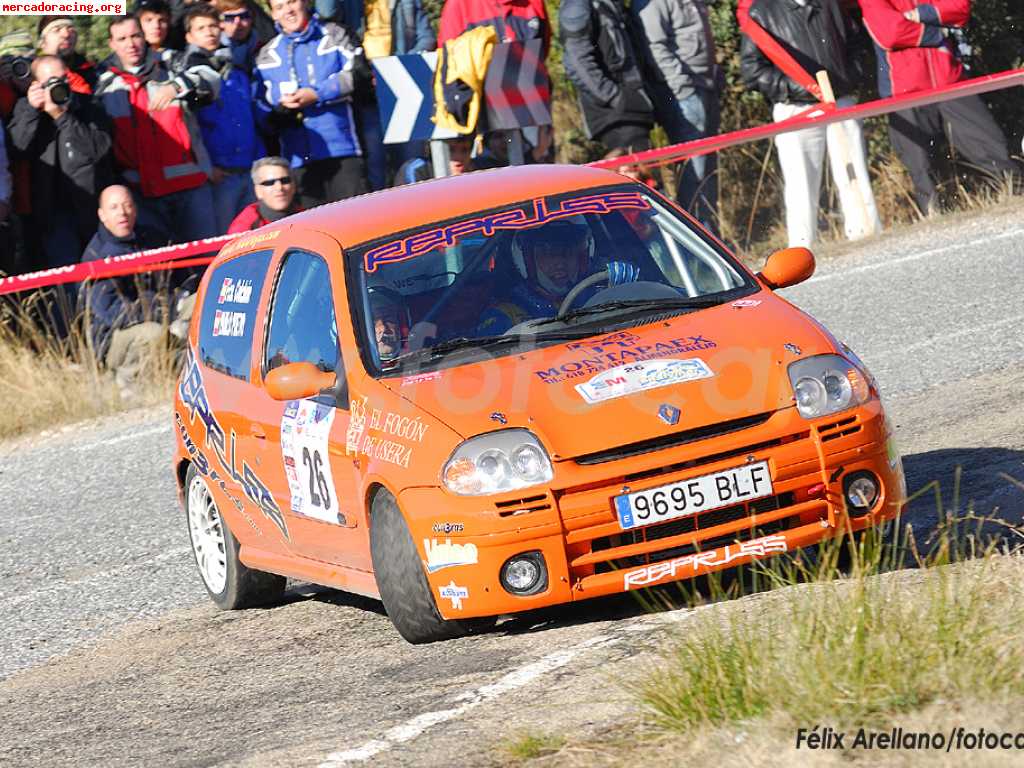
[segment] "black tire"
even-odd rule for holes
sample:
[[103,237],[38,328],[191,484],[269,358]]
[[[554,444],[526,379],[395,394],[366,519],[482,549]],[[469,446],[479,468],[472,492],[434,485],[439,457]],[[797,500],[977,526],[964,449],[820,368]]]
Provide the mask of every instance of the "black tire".
[[[214,603],[222,610],[234,610],[264,605],[278,599],[285,590],[286,582],[285,577],[248,568],[239,559],[239,544],[222,518],[206,481],[191,463],[186,474],[185,489],[185,515],[194,557],[204,586]],[[193,496],[190,491],[195,483],[202,483],[212,505],[211,515],[223,536],[222,552],[226,571],[223,587],[216,591],[217,583],[212,588],[200,560],[200,550],[197,546],[190,515],[190,504],[194,503]]]
[[371,557],[377,585],[388,616],[403,638],[414,645],[462,637],[470,631],[470,623],[443,619],[439,614],[411,534],[394,497],[385,490],[380,490],[372,500],[370,526]]

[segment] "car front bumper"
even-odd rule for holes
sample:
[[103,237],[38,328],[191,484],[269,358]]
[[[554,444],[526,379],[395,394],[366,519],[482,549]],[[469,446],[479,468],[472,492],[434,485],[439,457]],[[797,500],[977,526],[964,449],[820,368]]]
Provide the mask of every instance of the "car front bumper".
[[[608,457],[596,462],[558,461],[553,484],[499,497],[457,497],[440,488],[410,488],[398,496],[428,570],[428,579],[442,616],[451,619],[506,614],[631,590],[710,573],[807,546],[846,531],[855,532],[898,515],[907,497],[902,467],[881,403],[876,399],[856,408],[812,421],[804,420],[792,407],[770,414],[757,426],[623,458]],[[626,531],[621,530],[614,509],[614,497],[734,467],[753,460],[769,462],[773,496]],[[546,588],[529,596],[510,595],[498,578],[506,560],[526,552],[540,552],[547,568]],[[847,514],[842,481],[849,473],[867,470],[877,477],[881,491],[869,513],[858,517]],[[429,554],[439,546],[459,552],[450,564]]]

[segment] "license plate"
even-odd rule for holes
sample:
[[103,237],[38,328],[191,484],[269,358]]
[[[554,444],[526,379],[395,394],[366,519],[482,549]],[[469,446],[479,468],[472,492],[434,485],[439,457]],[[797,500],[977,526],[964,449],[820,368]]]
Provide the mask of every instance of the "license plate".
[[684,517],[772,495],[772,487],[768,462],[762,461],[725,470],[634,493],[617,496],[614,501],[620,527],[626,530]]

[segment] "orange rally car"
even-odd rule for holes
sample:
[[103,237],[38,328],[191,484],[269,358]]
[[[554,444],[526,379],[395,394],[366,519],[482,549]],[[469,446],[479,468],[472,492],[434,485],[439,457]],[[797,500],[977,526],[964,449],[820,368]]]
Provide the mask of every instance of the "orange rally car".
[[685,579],[792,550],[897,516],[906,498],[905,478],[876,384],[859,358],[816,322],[773,292],[809,277],[815,264],[806,248],[776,252],[755,276],[670,201],[612,172],[569,166],[535,166],[476,173],[366,195],[287,218],[228,243],[204,275],[175,401],[176,477],[199,570],[213,601],[226,610],[269,601],[284,590],[286,576],[380,598],[400,634],[415,643],[463,634],[480,619]]

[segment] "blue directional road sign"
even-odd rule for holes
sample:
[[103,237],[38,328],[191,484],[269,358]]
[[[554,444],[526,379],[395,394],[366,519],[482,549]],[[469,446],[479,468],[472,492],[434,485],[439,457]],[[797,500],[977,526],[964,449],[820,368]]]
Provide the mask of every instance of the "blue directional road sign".
[[422,53],[376,58],[371,62],[376,72],[376,90],[385,144],[403,143],[414,140],[440,139],[451,138],[458,135],[451,131],[439,128],[430,120],[434,113],[433,81],[437,58],[437,52]]

